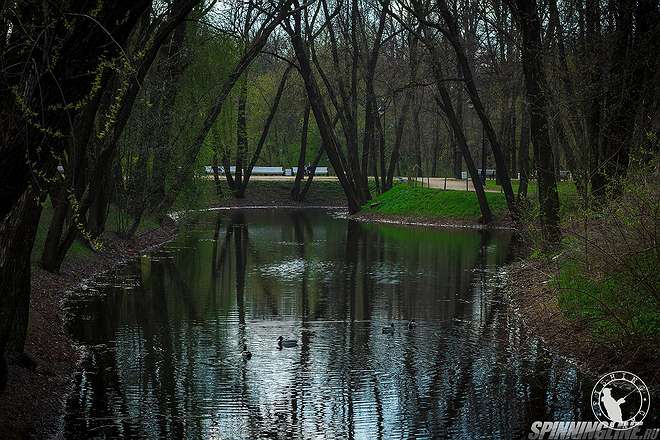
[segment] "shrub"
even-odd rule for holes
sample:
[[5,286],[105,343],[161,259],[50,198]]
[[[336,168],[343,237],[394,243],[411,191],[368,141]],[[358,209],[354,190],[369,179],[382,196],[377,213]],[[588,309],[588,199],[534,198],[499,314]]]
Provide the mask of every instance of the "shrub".
[[627,342],[631,338],[658,351],[658,329],[660,325],[660,255],[657,238],[658,215],[660,211],[660,188],[658,176],[660,155],[644,153],[632,159],[627,177],[614,180],[608,189],[606,199],[599,201],[591,200],[586,207],[576,213],[574,221],[568,229],[562,246],[563,252],[559,258],[559,270],[553,281],[558,291],[559,304],[566,317],[588,321],[596,336],[612,341]]

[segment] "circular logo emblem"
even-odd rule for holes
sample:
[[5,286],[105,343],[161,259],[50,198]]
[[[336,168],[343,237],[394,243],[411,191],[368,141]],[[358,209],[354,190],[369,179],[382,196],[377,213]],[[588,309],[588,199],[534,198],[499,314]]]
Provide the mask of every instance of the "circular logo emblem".
[[630,429],[641,424],[650,409],[650,394],[645,384],[639,377],[632,373],[624,371],[615,371],[602,376],[593,389],[591,399],[591,406],[595,416],[598,421],[609,424],[611,429],[622,430]]

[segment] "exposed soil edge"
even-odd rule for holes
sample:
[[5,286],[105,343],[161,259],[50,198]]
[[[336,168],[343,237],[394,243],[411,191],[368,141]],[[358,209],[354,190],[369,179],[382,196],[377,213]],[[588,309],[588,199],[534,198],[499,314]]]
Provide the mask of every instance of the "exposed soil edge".
[[74,259],[65,262],[59,274],[52,274],[34,266],[32,270],[32,287],[29,325],[25,351],[36,363],[36,368],[32,369],[14,363],[10,363],[6,390],[0,400],[0,438],[53,438],[61,431],[62,419],[66,397],[70,390],[74,371],[82,355],[64,329],[64,315],[63,304],[67,294],[89,278],[110,270],[145,251],[155,248],[171,240],[176,235],[176,226],[172,221],[162,227],[143,233],[130,240],[120,238],[113,234],[103,237],[104,250],[90,257]]
[[655,393],[659,392],[660,372],[657,367],[660,360],[654,359],[651,354],[644,352],[637,346],[620,346],[595,339],[586,322],[570,320],[563,315],[559,307],[556,292],[549,284],[550,278],[557,270],[556,264],[551,261],[520,259],[504,268],[504,287],[513,307],[518,314],[529,334],[540,339],[548,348],[572,360],[580,370],[594,376],[600,376],[612,371],[625,370],[640,376]]
[[350,216],[351,219],[363,222],[368,222],[389,224],[415,226],[446,228],[457,228],[487,230],[516,230],[508,220],[501,220],[488,224],[483,224],[473,220],[438,218],[437,219],[407,215],[394,215],[369,212],[359,212]]

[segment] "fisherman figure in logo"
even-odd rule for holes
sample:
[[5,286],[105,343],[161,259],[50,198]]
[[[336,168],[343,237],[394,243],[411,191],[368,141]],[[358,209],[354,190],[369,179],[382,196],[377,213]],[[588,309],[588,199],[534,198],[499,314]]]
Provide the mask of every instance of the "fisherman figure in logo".
[[601,394],[601,401],[607,413],[607,417],[614,422],[622,423],[623,421],[621,409],[621,405],[625,402],[625,397],[618,399],[618,400],[613,397],[611,393],[611,388],[607,387],[603,387]]

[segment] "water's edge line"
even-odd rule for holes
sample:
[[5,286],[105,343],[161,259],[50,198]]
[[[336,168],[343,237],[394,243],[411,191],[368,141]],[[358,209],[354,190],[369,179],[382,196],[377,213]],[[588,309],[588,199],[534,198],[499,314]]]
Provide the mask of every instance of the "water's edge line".
[[516,227],[504,225],[490,225],[475,223],[456,223],[451,221],[442,223],[431,221],[422,221],[410,219],[399,219],[387,218],[387,216],[370,216],[363,213],[349,214],[346,206],[319,205],[248,205],[244,206],[226,206],[205,208],[187,211],[175,211],[167,215],[176,222],[188,213],[197,212],[230,211],[248,209],[307,209],[340,210],[347,213],[346,218],[364,223],[377,223],[407,226],[429,227],[441,229],[454,228],[460,229],[483,230],[517,231]]
[[413,226],[428,227],[441,229],[446,228],[466,229],[477,230],[491,230],[514,231],[518,230],[515,227],[503,225],[488,225],[476,223],[472,224],[468,223],[453,223],[449,222],[445,223],[438,223],[431,221],[424,221],[400,219],[394,219],[380,216],[376,217],[373,217],[359,213],[355,213],[347,218],[366,223],[377,223],[398,225]]

